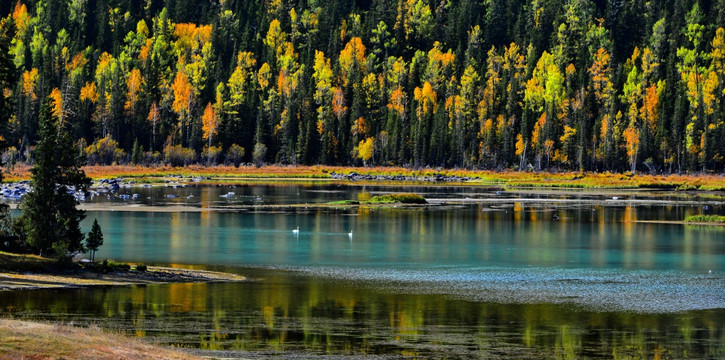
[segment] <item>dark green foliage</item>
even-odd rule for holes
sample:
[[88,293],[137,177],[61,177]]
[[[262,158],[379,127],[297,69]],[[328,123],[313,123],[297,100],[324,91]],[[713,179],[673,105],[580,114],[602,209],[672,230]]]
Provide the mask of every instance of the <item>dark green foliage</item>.
[[[15,27],[11,17],[0,19],[0,90],[12,87],[15,77],[15,68],[11,60],[9,51]],[[13,234],[8,205],[4,203],[0,205],[0,249],[16,250],[20,245],[16,236]],[[0,137],[0,151],[4,151],[8,145],[4,139],[8,137],[6,128],[12,114],[12,98],[4,96],[0,93]],[[0,181],[2,181],[2,172],[0,172]],[[0,162],[0,166],[5,165]]]
[[143,146],[142,146],[138,143],[138,139],[136,139],[133,146],[131,156],[131,163],[135,164],[139,164],[143,162],[144,158],[144,151]]
[[87,235],[86,240],[86,248],[90,253],[92,262],[95,258],[95,254],[99,247],[103,245],[103,234],[101,228],[96,219],[94,219],[91,230]]
[[39,134],[40,138],[33,154],[34,166],[31,170],[32,191],[25,197],[21,207],[23,214],[18,220],[22,227],[27,246],[44,256],[54,255],[59,258],[64,258],[70,254],[83,251],[83,235],[80,229],[80,222],[85,216],[84,211],[77,209],[78,202],[69,191],[86,192],[90,184],[90,180],[81,168],[85,160],[78,156],[78,151],[64,126],[58,123],[50,114],[50,105],[46,103],[42,108]]
[[101,272],[105,273],[112,272],[128,272],[131,268],[130,264],[116,262],[112,260],[105,259],[100,263],[100,268],[96,268],[90,265],[89,268],[94,269],[94,268]]
[[146,272],[147,270],[147,266],[143,264],[139,264],[135,266],[135,270],[141,272]]

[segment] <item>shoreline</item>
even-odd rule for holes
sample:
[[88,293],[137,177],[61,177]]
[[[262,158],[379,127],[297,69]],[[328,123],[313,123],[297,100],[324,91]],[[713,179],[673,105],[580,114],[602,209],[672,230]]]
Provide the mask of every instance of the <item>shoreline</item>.
[[[725,174],[635,174],[580,172],[523,172],[508,170],[495,171],[490,170],[440,169],[429,168],[415,169],[400,167],[350,167],[313,165],[309,166],[297,165],[292,166],[272,165],[259,167],[249,166],[208,166],[192,165],[184,167],[159,166],[113,165],[92,165],[83,168],[87,175],[93,179],[110,178],[124,178],[146,182],[163,182],[167,180],[197,181],[250,182],[331,181],[398,184],[423,183],[438,185],[464,184],[478,186],[496,186],[511,189],[529,188],[546,189],[664,189],[680,191],[725,191]],[[17,165],[10,169],[5,169],[5,181],[12,182],[30,179],[30,165]]]
[[148,266],[147,271],[143,272],[132,270],[121,272],[98,273],[86,270],[78,270],[65,272],[61,271],[55,272],[12,272],[0,269],[0,291],[14,291],[48,289],[60,289],[81,288],[95,286],[118,286],[204,282],[233,282],[248,281],[246,277],[234,274],[203,270],[195,270],[153,266]]

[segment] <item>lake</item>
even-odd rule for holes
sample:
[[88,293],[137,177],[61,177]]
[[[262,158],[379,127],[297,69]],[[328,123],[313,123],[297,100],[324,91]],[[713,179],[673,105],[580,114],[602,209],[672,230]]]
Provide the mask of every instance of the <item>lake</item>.
[[[725,358],[725,232],[723,228],[647,222],[654,220],[681,220],[692,214],[725,214],[722,194],[684,195],[664,192],[570,193],[538,191],[504,192],[472,186],[419,186],[405,187],[278,183],[268,185],[164,187],[121,189],[121,194],[139,194],[133,202],[113,196],[94,199],[105,211],[89,211],[86,226],[96,217],[104,230],[105,242],[96,257],[235,272],[251,278],[245,283],[181,284],[2,293],[0,311],[13,317],[95,324],[148,338],[153,342],[187,348],[204,355],[253,358],[274,355],[308,357],[376,355],[386,357],[415,356],[425,358]],[[420,208],[367,207],[331,208],[314,205],[339,200],[362,200],[391,191],[418,192],[436,204],[446,200],[449,205]],[[189,211],[157,211],[169,205],[184,205]],[[264,207],[283,204],[310,204],[297,207]]]

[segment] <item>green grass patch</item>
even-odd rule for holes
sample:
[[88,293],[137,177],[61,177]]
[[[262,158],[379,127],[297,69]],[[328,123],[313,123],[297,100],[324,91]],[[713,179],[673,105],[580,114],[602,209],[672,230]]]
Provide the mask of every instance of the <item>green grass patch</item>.
[[359,205],[360,203],[359,201],[353,200],[338,200],[340,201],[335,201],[327,203],[330,205]]
[[391,203],[414,204],[427,204],[427,201],[421,195],[409,193],[405,193],[401,194],[391,194],[379,195],[372,197],[368,202],[372,204],[379,203]]
[[715,215],[692,215],[686,217],[685,222],[688,223],[704,223],[721,224],[725,224],[725,216]]

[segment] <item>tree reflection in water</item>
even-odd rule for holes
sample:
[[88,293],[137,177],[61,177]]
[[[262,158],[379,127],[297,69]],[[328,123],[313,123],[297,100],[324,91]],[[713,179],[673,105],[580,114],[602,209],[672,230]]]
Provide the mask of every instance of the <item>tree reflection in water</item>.
[[95,323],[133,335],[147,337],[154,342],[176,346],[241,355],[287,352],[314,355],[371,354],[431,357],[482,358],[497,356],[524,358],[595,358],[722,357],[725,353],[725,310],[692,311],[674,314],[640,314],[629,312],[595,312],[564,305],[542,304],[500,304],[472,302],[453,299],[447,296],[399,294],[372,289],[365,285],[338,282],[271,270],[244,270],[257,280],[244,283],[177,284],[52,291],[8,292],[0,300],[0,309],[7,315],[22,318],[68,321],[81,325]]

